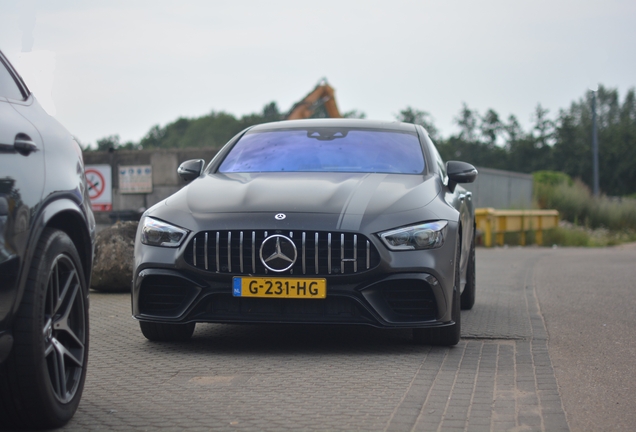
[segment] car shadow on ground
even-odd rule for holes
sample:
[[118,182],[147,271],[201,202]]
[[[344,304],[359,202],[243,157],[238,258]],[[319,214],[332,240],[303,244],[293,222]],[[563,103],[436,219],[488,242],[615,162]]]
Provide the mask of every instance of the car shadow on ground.
[[326,325],[235,324],[205,324],[198,324],[194,335],[189,342],[159,343],[149,341],[147,346],[162,352],[176,348],[180,351],[203,354],[266,354],[270,355],[309,354],[376,354],[381,355],[385,354],[429,352],[431,346],[414,344],[411,329],[380,329],[362,326]]

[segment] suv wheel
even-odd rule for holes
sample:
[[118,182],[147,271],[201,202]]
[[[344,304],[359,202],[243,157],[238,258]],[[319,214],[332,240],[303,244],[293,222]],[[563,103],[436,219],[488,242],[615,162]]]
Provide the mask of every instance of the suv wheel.
[[85,380],[88,355],[89,329],[87,287],[78,253],[72,241],[64,232],[53,229],[46,229],[38,243],[29,273],[24,295],[14,325],[14,347],[8,359],[0,368],[0,418],[7,419],[13,426],[31,428],[49,428],[62,426],[73,416],[79,404]]

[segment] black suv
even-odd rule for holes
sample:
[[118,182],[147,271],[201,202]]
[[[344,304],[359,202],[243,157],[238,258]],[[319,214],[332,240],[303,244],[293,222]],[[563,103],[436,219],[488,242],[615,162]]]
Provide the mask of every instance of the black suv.
[[95,222],[88,197],[81,148],[68,131],[44,111],[4,55],[0,51],[0,428],[48,428],[62,426],[73,416],[79,404],[86,375],[89,336],[88,295],[94,248]]

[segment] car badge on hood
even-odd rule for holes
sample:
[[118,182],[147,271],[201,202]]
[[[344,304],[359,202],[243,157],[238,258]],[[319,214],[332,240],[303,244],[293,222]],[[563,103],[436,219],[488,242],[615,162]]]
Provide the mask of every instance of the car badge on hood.
[[280,214],[276,214],[275,217],[276,220],[284,220],[286,217],[286,215],[282,213],[278,213]]
[[290,269],[296,261],[297,257],[297,250],[295,245],[291,239],[285,236],[276,234],[266,238],[261,245],[260,250],[260,260],[266,268],[274,272],[283,272]]

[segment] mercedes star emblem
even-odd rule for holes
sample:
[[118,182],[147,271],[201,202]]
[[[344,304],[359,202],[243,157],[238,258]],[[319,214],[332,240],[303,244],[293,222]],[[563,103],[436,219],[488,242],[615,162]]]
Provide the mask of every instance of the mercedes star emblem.
[[292,268],[297,258],[297,250],[295,245],[291,239],[285,236],[276,234],[266,238],[261,245],[260,250],[260,260],[266,268],[274,272],[283,272]]
[[286,217],[286,215],[282,213],[278,213],[280,214],[276,214],[275,217],[276,220],[284,220]]

